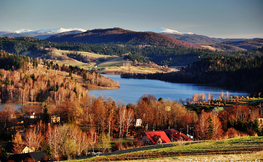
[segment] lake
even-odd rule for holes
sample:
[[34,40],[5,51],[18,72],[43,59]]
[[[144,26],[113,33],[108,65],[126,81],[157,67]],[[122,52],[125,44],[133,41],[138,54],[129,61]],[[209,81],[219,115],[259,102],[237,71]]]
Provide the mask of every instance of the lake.
[[[10,107],[12,107],[18,109],[22,109],[23,106],[20,104],[15,103],[11,103],[10,105],[9,103]],[[0,103],[0,111],[6,107],[4,106],[8,105],[4,103]]]
[[101,94],[103,98],[105,96],[113,98],[117,102],[119,100],[124,102],[125,104],[137,102],[143,94],[150,94],[154,95],[157,99],[161,97],[165,100],[169,99],[171,100],[175,100],[179,101],[180,98],[184,99],[191,98],[195,93],[199,94],[204,93],[207,97],[208,93],[214,96],[214,99],[219,97],[223,91],[226,96],[227,90],[231,96],[239,95],[240,96],[245,96],[250,95],[245,92],[241,92],[233,91],[221,88],[210,86],[199,85],[186,83],[172,83],[163,81],[146,79],[133,79],[121,78],[120,75],[104,75],[105,77],[109,77],[115,81],[119,80],[120,89],[108,90],[89,90],[89,95],[94,95],[98,98]]

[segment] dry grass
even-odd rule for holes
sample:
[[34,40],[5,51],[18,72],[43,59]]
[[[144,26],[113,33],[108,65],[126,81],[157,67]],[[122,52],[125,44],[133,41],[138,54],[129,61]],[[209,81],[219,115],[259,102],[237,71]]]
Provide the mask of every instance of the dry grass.
[[145,73],[143,74],[148,73],[161,73],[165,71],[155,68],[153,68],[145,66],[132,66],[128,67],[122,66],[112,66],[107,69],[102,70],[101,72],[104,73],[118,72],[131,73]]
[[71,66],[69,65],[73,66],[77,66],[81,68],[86,69],[93,67],[93,65],[91,64],[84,63],[73,59],[71,60],[56,60],[54,61],[55,65],[56,63],[61,66],[64,64],[66,66]]
[[80,51],[76,51],[62,50],[55,50],[56,53],[62,55],[62,53],[75,53],[75,52],[79,53],[83,55],[86,55],[90,57],[98,58],[105,57],[111,57],[113,56],[107,55],[97,54],[89,52]]
[[61,60],[51,60],[56,64],[70,66],[77,66],[84,69],[89,69],[93,68],[96,64],[98,68],[102,68],[109,67],[98,72],[105,73],[146,73],[157,73],[166,72],[157,68],[153,68],[146,66],[134,66],[126,67],[122,66],[122,63],[129,62],[129,61],[124,60],[123,57],[113,57],[109,55],[104,55],[87,52],[79,51],[75,51],[61,50],[53,49],[52,53],[53,57],[63,57],[62,53],[80,53],[80,54],[95,58],[103,58],[107,57],[108,59],[107,61],[99,62],[101,63],[96,62],[86,63],[67,57],[67,59]]
[[219,49],[214,48],[216,47],[208,46],[201,46],[210,50],[211,50],[215,51]]
[[98,68],[103,68],[107,66],[118,66],[123,65],[121,64],[128,61],[123,60],[123,57],[117,57],[112,59],[111,59],[107,61],[97,64]]

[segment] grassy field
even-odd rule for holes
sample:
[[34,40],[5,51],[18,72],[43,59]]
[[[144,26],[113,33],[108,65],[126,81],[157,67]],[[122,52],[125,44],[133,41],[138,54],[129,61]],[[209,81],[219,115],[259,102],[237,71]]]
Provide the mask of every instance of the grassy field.
[[116,57],[118,58],[114,58],[108,61],[107,61],[97,64],[98,68],[104,68],[108,66],[109,67],[114,67],[121,66],[123,62],[124,63],[128,61],[123,60],[123,57]]
[[62,55],[62,53],[76,53],[76,52],[83,55],[88,55],[86,56],[97,58],[107,57],[111,57],[113,56],[107,55],[97,54],[89,52],[79,51],[75,51],[61,50],[55,50],[55,52]]
[[[156,68],[152,68],[148,66],[132,66],[126,67],[121,65],[128,62],[132,64],[132,62],[126,60],[122,57],[115,56],[115,57],[108,55],[104,55],[87,52],[79,51],[72,51],[64,50],[52,49],[51,51],[52,57],[55,59],[51,59],[53,62],[62,66],[63,64],[67,66],[77,66],[84,69],[91,69],[95,68],[99,69],[100,74],[101,73],[115,74],[128,73],[149,73],[164,72],[166,71]],[[73,58],[68,57],[62,54],[65,53],[76,53],[96,59],[91,62],[87,63],[85,63],[77,60]],[[105,61],[101,61],[104,60],[99,58],[101,58],[109,58]]]
[[159,72],[159,73],[163,72],[163,71],[156,68],[152,68],[144,66],[132,66],[128,67],[122,66],[109,66],[109,68],[107,69],[102,70],[101,72],[104,73],[111,73],[118,72],[133,73],[154,73]]
[[259,137],[242,137],[227,139],[215,141],[206,142],[202,143],[198,143],[190,145],[186,145],[170,147],[166,148],[160,149],[147,150],[146,152],[169,152],[188,151],[199,151],[216,150],[233,149],[246,148],[250,148],[263,147],[263,137],[261,136]]
[[[74,161],[105,161],[112,160],[110,161],[125,159],[132,159],[130,160],[139,159],[144,159],[142,161],[184,161],[187,159],[200,160],[204,161],[207,159],[227,160],[231,159],[238,160],[248,160],[263,159],[263,136],[259,137],[238,137],[230,139],[197,143],[195,142],[190,143],[188,142],[176,142],[164,144],[145,147],[126,150],[103,154],[102,156],[96,157],[92,157],[87,159],[75,160]],[[177,154],[177,156],[173,156]]]

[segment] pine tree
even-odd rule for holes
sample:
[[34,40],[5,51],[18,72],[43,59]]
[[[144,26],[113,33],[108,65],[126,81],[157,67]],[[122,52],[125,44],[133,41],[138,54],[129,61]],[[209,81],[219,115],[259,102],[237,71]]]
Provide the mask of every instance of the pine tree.
[[208,124],[209,124],[208,129],[208,139],[212,139],[214,134],[214,129],[213,122],[211,116],[210,114],[207,120]]

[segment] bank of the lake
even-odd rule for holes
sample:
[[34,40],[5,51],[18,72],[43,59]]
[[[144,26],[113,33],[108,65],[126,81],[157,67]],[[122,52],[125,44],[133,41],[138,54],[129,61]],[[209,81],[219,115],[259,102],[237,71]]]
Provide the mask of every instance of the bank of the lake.
[[228,90],[231,96],[239,95],[240,96],[246,96],[250,94],[243,92],[234,91],[217,87],[201,85],[185,83],[172,83],[158,80],[142,79],[133,79],[121,78],[120,75],[104,75],[105,77],[109,77],[115,81],[119,81],[120,88],[112,90],[89,90],[89,94],[98,97],[101,95],[103,97],[105,96],[113,98],[117,103],[119,99],[125,103],[125,104],[137,102],[142,95],[146,94],[150,94],[154,95],[157,99],[161,97],[166,100],[168,99],[175,100],[179,101],[181,99],[185,99],[184,100],[192,98],[193,94],[197,93],[199,94],[203,93],[207,96],[209,92],[214,98],[218,98],[223,91],[225,95]]

